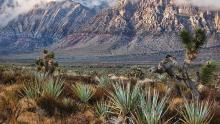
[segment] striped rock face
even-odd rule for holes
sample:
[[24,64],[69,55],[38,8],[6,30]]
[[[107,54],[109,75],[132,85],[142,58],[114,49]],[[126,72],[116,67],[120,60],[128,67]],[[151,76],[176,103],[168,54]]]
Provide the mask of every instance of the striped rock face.
[[[204,28],[207,32],[208,36],[208,42],[205,46],[211,48],[215,47],[219,48],[220,44],[220,12],[216,10],[207,10],[207,8],[200,8],[187,4],[178,4],[173,0],[121,0],[113,6],[106,7],[89,8],[75,2],[68,0],[60,2],[50,2],[46,4],[36,6],[29,11],[20,15],[16,18],[10,21],[7,25],[0,28],[0,53],[10,52],[8,53],[27,52],[32,52],[47,47],[62,53],[74,55],[121,55],[147,53],[154,53],[162,51],[175,51],[182,50],[183,48],[180,42],[178,33],[181,29],[186,28],[192,30],[198,27]],[[2,0],[0,0],[0,6]]]

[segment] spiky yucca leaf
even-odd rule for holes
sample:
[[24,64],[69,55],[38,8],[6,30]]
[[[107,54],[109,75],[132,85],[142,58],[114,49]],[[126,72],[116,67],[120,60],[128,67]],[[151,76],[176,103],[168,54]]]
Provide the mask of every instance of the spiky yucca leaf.
[[112,105],[113,106],[111,106],[115,113],[120,114],[118,115],[126,116],[130,114],[135,111],[136,108],[139,103],[140,90],[138,85],[137,85],[133,87],[132,88],[130,84],[127,84],[127,86],[116,83],[113,87],[114,87],[114,91],[112,92],[110,92],[110,98]]
[[90,85],[87,85],[79,83],[77,84],[72,86],[72,89],[75,94],[82,102],[87,103],[91,98],[94,94],[94,91]]
[[110,83],[111,82],[110,78],[106,76],[101,76],[103,77],[98,78],[99,85],[102,87],[107,87]]
[[180,33],[180,37],[183,44],[186,50],[186,59],[189,63],[196,58],[198,54],[198,50],[205,44],[207,40],[205,39],[207,39],[205,31],[199,28],[197,29],[195,29],[195,33],[193,34],[189,31],[185,29],[183,29]]
[[180,33],[180,37],[182,42],[185,46],[187,49],[191,49],[192,48],[192,44],[191,40],[192,42],[192,37],[189,31],[185,29],[183,29]]
[[195,30],[195,36],[194,40],[195,44],[194,42],[195,45],[194,46],[195,50],[197,50],[203,46],[206,41],[206,35],[205,31],[199,28]]
[[24,91],[23,95],[29,97],[27,98],[35,99],[39,98],[41,96],[43,83],[44,77],[43,79],[42,75],[39,75],[35,74],[34,76],[35,76],[31,83],[25,83],[24,86],[23,93]]
[[202,102],[198,100],[190,102],[187,101],[185,102],[183,108],[180,112],[180,113],[183,118],[181,119],[184,124],[209,124],[210,120],[211,122],[212,116],[212,110],[211,112],[212,108],[212,104],[209,104],[211,103],[207,101],[203,102]]
[[49,95],[54,98],[57,99],[60,95],[62,93],[63,89],[64,81],[59,78],[47,78],[41,75],[36,75],[35,78],[32,83],[28,83],[24,84],[23,95],[28,97],[29,98],[36,99],[42,96]]
[[104,102],[98,102],[96,105],[95,110],[96,108],[96,114],[97,112],[98,116],[103,117],[107,117],[109,115],[110,111],[110,109],[108,104],[105,100]]
[[134,119],[137,124],[158,124],[162,123],[162,117],[164,114],[166,110],[166,104],[168,100],[168,97],[166,96],[161,97],[163,98],[159,98],[159,93],[154,90],[154,91],[152,94],[151,92],[150,88],[146,95],[142,94],[141,97],[141,103],[139,108],[138,111],[136,111],[134,115],[135,119]]
[[55,79],[53,78],[49,79],[43,86],[42,91],[43,89],[42,94],[44,95],[48,95],[56,99],[60,96],[63,90],[64,85],[64,81],[62,79],[58,78]]
[[39,97],[40,95],[41,86],[40,86],[35,82],[36,83],[31,85],[33,86],[29,85],[25,85],[23,91],[24,91],[24,95],[28,97],[28,98],[35,99]]

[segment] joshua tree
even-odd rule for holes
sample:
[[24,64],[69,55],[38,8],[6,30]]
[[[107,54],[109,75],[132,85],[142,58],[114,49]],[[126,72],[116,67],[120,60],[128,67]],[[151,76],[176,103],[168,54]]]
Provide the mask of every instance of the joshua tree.
[[43,53],[42,57],[40,57],[40,58],[36,60],[36,63],[38,71],[40,71],[44,72],[44,74],[52,75],[54,72],[56,68],[57,66],[58,68],[58,63],[56,62],[54,62],[55,56],[54,52],[48,52],[48,50],[44,50]]
[[180,34],[181,40],[186,50],[185,61],[185,62],[189,64],[197,57],[199,49],[206,43],[206,35],[205,31],[201,29],[197,29],[196,28],[195,33],[193,36],[189,31],[185,29],[180,32]]
[[[191,33],[187,30],[185,29],[180,32],[180,37],[182,42],[184,46],[186,51],[184,63],[183,65],[178,65],[177,61],[176,61],[175,57],[171,56],[172,55],[167,55],[166,58],[161,61],[155,71],[157,73],[167,73],[170,77],[178,82],[184,82],[187,87],[192,90],[193,95],[195,98],[199,98],[199,93],[196,88],[196,82],[192,81],[192,80],[189,76],[188,70],[189,66],[192,62],[198,55],[199,50],[206,42],[206,34],[204,30],[200,29],[196,29],[194,34]],[[199,79],[200,75],[197,71],[197,81],[201,80]],[[180,73],[179,76],[175,71],[176,67]],[[180,92],[179,89],[178,91]]]

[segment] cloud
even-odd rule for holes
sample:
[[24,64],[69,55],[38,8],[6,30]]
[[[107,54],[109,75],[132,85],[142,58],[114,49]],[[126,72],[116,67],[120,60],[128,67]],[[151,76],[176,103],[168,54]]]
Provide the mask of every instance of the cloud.
[[194,6],[201,7],[212,10],[220,10],[220,0],[176,0],[176,3],[180,5],[183,4],[190,4]]
[[[36,5],[40,5],[45,4],[52,1],[66,1],[64,0],[0,0],[0,18],[1,22],[0,23],[0,27],[3,27],[7,25],[8,23],[9,22],[16,18],[20,15],[29,11],[35,7]],[[84,5],[85,6],[92,8],[94,7],[98,7],[103,5],[104,6],[112,6],[116,4],[118,0],[72,0],[72,1],[78,2]]]
[[84,5],[85,6],[90,7],[91,8],[100,6],[104,5],[109,6],[114,6],[117,2],[119,0],[72,0],[78,2]]
[[4,0],[0,7],[0,19],[1,21],[0,25],[3,26],[7,25],[9,21],[13,20],[14,19],[20,15],[21,14],[29,11],[34,8],[34,6],[41,4],[41,5],[49,2],[53,1],[55,0]]

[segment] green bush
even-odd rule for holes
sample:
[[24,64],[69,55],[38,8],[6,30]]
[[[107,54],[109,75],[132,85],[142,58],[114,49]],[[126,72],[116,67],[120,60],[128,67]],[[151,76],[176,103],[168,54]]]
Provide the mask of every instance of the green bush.
[[214,61],[208,61],[207,64],[204,65],[201,69],[201,79],[202,83],[206,84],[210,83],[214,72],[215,71],[217,70],[217,63]]
[[72,89],[75,94],[82,102],[86,103],[91,99],[94,94],[94,92],[91,86],[89,85],[87,85],[79,83],[79,84],[74,85],[73,84]]
[[141,69],[141,68],[136,67],[132,67],[131,69],[127,74],[127,76],[136,78],[140,79],[144,79],[144,73]]

